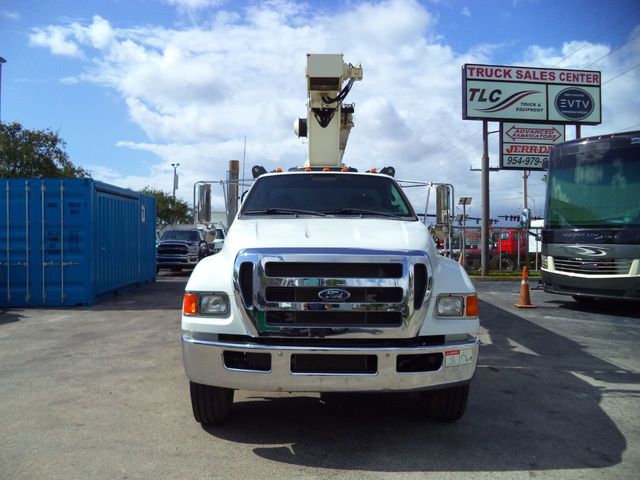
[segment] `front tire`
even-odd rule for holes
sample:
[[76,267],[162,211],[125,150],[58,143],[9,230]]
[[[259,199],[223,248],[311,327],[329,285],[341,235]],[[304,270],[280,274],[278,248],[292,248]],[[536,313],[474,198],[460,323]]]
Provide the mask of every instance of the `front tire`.
[[234,389],[206,385],[190,382],[190,391],[193,414],[196,421],[204,425],[221,425],[230,417],[232,409],[234,393]]
[[466,408],[469,391],[469,384],[465,385],[436,390],[420,392],[420,398],[426,410],[426,414],[429,419],[434,421],[452,423],[462,418]]

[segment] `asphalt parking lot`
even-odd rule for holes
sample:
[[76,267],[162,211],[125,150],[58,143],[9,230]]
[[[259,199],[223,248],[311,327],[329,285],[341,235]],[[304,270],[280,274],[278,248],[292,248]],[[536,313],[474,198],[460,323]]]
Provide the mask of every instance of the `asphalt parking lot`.
[[317,395],[237,391],[232,421],[223,428],[202,429],[192,418],[187,381],[183,371],[179,341],[181,292],[188,277],[162,275],[156,282],[93,307],[60,310],[24,309],[0,310],[0,479],[7,479],[322,478],[475,478],[590,478],[637,479],[640,471],[640,315],[638,306],[619,304],[585,306],[532,288],[530,297],[537,308],[517,310],[519,282],[478,282],[482,330],[479,366],[464,419],[453,425],[427,422],[414,395],[341,395],[336,403],[324,404]]

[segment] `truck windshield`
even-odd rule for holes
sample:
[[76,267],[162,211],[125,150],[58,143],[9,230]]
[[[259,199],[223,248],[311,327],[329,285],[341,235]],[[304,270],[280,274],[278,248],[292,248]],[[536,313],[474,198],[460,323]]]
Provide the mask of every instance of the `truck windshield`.
[[258,179],[248,195],[241,209],[241,216],[262,215],[306,215],[329,216],[378,216],[417,220],[409,202],[402,191],[392,179],[383,175],[378,176],[343,173],[336,174],[332,173],[302,173],[298,174],[286,174],[262,177]]
[[170,230],[172,231],[167,231],[162,234],[161,240],[173,240],[182,241],[197,242],[199,239],[198,232],[194,231],[182,230]]
[[548,228],[586,228],[640,226],[640,134],[639,136],[597,140],[586,143],[572,143],[559,146],[552,150],[547,183],[547,205],[545,221]]

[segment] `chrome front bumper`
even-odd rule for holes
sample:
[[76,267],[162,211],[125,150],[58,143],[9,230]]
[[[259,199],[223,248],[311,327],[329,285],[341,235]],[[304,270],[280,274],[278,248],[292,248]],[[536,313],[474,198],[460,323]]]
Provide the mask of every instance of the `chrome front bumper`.
[[[182,337],[182,347],[184,363],[187,376],[192,382],[235,389],[259,391],[312,392],[397,391],[425,390],[442,386],[467,383],[473,378],[477,363],[479,340],[474,337],[467,340],[435,346],[386,347],[342,347],[261,345],[252,343],[235,343],[222,341],[195,339],[186,332]],[[377,359],[375,373],[292,373],[292,355],[298,354],[345,355],[375,355]],[[266,371],[246,370],[226,367],[223,357],[225,351],[269,354],[271,359],[270,369]],[[424,372],[397,372],[397,356],[403,355],[430,354],[442,354],[442,365],[436,370]]]

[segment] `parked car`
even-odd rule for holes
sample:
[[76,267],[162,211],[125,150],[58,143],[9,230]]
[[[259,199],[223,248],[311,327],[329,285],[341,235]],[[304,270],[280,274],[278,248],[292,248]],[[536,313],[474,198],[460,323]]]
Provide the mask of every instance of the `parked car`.
[[222,249],[226,235],[224,228],[218,226],[215,230],[215,239],[210,244],[210,248],[213,253],[216,253]]
[[176,272],[184,268],[192,268],[203,258],[209,255],[211,252],[203,231],[193,228],[191,229],[171,229],[163,231],[158,242],[156,261],[158,273],[161,268],[169,268]]

